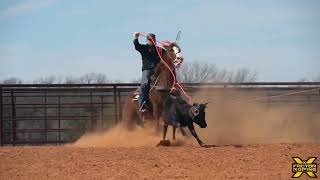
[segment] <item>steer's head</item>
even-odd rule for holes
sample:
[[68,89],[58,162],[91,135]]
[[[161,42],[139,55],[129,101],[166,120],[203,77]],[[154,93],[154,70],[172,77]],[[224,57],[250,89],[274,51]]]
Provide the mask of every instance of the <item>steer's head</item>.
[[194,123],[198,124],[201,128],[206,128],[207,126],[207,124],[205,118],[205,111],[207,103],[203,104],[196,103],[194,104],[193,105],[190,110],[190,114],[192,118]]

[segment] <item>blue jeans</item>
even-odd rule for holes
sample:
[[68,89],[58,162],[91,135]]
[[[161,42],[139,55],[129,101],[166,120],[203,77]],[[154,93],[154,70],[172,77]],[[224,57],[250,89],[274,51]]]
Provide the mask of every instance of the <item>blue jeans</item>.
[[149,94],[151,79],[152,74],[153,76],[154,70],[143,70],[142,73],[141,84],[140,88],[140,92],[138,101],[139,103],[139,107],[141,107],[143,103],[147,104],[149,100]]

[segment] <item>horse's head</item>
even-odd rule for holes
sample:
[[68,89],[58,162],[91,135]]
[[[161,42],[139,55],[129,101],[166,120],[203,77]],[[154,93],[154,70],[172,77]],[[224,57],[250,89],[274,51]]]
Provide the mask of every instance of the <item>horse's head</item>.
[[167,54],[170,61],[169,63],[173,64],[175,68],[176,67],[179,67],[183,61],[184,59],[181,52],[181,48],[179,47],[177,43],[173,42],[167,42],[163,44],[163,48],[165,49]]
[[163,86],[170,87],[173,85],[175,76],[175,71],[174,69],[180,65],[182,63],[183,59],[180,47],[175,43],[170,42],[166,41],[168,42],[162,42],[158,45],[165,50],[161,56],[161,59],[166,62],[164,63],[159,63],[157,66],[153,75],[153,78],[159,80],[156,80],[156,84],[160,86]]
[[192,107],[191,106],[190,113],[191,117],[193,117],[193,122],[197,124],[202,128],[206,128],[207,126],[207,124],[205,118],[205,111],[207,103],[203,104],[194,103]]

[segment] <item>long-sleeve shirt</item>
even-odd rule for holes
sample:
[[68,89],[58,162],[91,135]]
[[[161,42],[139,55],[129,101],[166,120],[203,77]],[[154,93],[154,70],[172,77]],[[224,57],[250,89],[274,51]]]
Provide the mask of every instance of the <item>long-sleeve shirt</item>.
[[[138,39],[134,39],[133,44],[134,42],[135,49],[139,52],[140,52],[142,59],[142,70],[150,70],[154,69],[159,62],[160,62],[160,58],[157,52],[156,47],[155,45],[141,44],[139,43]],[[163,51],[162,47],[161,49],[160,47],[159,50]]]

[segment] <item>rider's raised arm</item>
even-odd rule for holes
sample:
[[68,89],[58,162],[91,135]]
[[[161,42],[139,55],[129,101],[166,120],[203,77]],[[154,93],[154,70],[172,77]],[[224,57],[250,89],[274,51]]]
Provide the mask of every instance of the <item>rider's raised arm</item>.
[[136,50],[140,52],[142,52],[146,51],[146,46],[139,43],[138,38],[135,38],[133,42]]

